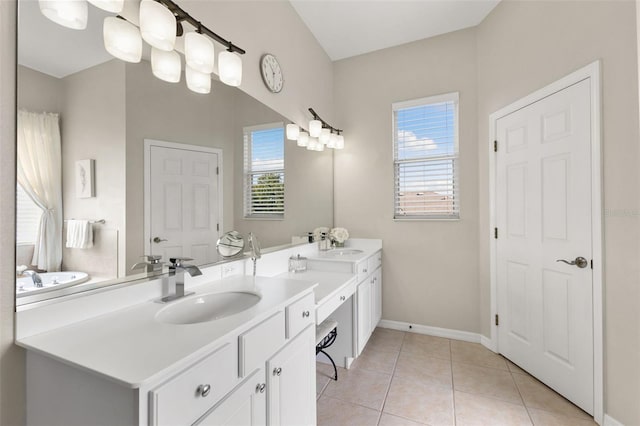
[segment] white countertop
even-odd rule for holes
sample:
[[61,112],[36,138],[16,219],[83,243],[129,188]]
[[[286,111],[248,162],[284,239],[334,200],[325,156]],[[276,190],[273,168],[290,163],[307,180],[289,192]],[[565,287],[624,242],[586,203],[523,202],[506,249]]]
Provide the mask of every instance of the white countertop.
[[163,324],[155,320],[156,313],[167,305],[151,302],[143,303],[16,341],[18,345],[56,359],[62,362],[104,377],[126,387],[137,388],[150,381],[171,371],[182,369],[219,345],[220,339],[253,326],[304,294],[312,291],[318,281],[296,280],[279,277],[272,278],[247,276],[242,275],[227,278],[190,289],[199,294],[215,292],[251,290],[262,295],[260,302],[247,310],[231,316],[213,321],[196,324],[182,325]]
[[312,270],[308,270],[300,273],[289,272],[278,275],[277,277],[303,281],[311,283],[317,283],[317,287],[314,288],[316,306],[322,305],[325,301],[329,299],[352,281],[356,279],[356,275],[349,273],[341,273]]

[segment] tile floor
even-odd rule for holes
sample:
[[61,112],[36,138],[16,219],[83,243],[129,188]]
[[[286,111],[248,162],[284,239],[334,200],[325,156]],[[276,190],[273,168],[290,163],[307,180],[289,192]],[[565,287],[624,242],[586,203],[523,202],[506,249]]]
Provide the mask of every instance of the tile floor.
[[486,425],[595,426],[593,420],[584,412],[504,358],[477,344],[430,336],[379,328],[374,332],[362,354],[349,370],[339,369],[337,383],[329,378],[333,371],[330,365],[317,363],[318,426],[348,425],[353,426],[379,425],[384,426],[409,425]]

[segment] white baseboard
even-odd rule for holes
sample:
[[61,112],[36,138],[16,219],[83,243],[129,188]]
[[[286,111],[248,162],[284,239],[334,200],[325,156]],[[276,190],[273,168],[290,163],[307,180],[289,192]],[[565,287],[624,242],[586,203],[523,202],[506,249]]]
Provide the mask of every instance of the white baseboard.
[[606,414],[604,416],[603,426],[624,426],[623,424],[612,417]]
[[483,335],[481,335],[481,339],[480,343],[485,347],[490,350],[496,353],[498,352],[497,347],[494,341],[493,341],[489,338]]
[[396,321],[386,320],[382,319],[378,325],[379,327],[396,330],[413,332],[415,333],[440,337],[476,343],[481,343],[481,335],[477,333],[442,328]]

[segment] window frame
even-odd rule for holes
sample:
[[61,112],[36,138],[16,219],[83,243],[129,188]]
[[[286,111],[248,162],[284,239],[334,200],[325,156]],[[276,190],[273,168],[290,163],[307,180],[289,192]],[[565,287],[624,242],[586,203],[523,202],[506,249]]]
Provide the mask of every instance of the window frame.
[[269,170],[269,172],[278,173],[282,175],[283,186],[285,183],[286,167],[285,162],[286,148],[285,127],[283,122],[274,122],[263,124],[243,127],[243,218],[246,220],[285,220],[286,204],[285,190],[283,187],[283,201],[282,212],[272,213],[251,213],[252,207],[249,203],[252,198],[249,192],[251,191],[251,177],[255,174],[265,173],[263,172],[256,172],[247,169],[251,164],[251,155],[253,147],[253,139],[248,137],[252,132],[276,129],[282,129],[283,135],[282,141],[283,153],[282,159],[283,163],[282,169]]
[[[460,156],[459,133],[459,92],[450,92],[448,93],[392,103],[391,125],[392,129],[392,142],[391,146],[393,165],[393,185],[392,216],[394,221],[457,221],[461,219]],[[415,215],[399,215],[396,208],[400,192],[396,183],[398,179],[398,164],[410,162],[406,160],[399,160],[396,158],[397,146],[397,134],[396,111],[404,109],[441,103],[446,102],[453,102],[454,106],[454,130],[453,143],[455,150],[455,154],[451,155],[435,157],[422,157],[422,161],[428,162],[433,161],[441,161],[446,157],[448,158],[453,157],[453,171],[452,175],[453,183],[453,203],[458,207],[450,214],[441,214],[439,213]]]

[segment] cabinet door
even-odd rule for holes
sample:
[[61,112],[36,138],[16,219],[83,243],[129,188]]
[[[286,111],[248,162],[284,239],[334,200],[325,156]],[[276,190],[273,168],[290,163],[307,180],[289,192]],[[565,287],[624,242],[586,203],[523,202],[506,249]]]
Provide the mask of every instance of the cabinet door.
[[360,355],[366,344],[371,333],[371,285],[372,277],[368,277],[359,284],[357,291],[357,327],[358,355]]
[[376,328],[382,317],[382,268],[377,268],[373,275],[372,290],[372,319],[371,323],[372,331]]
[[293,340],[267,362],[267,376],[268,392],[267,397],[268,411],[268,425],[297,426],[316,425],[315,372],[315,324],[308,326]]
[[252,374],[240,385],[226,397],[209,412],[195,423],[195,425],[204,426],[257,426],[266,424],[266,392],[265,373],[264,369],[259,369]]

